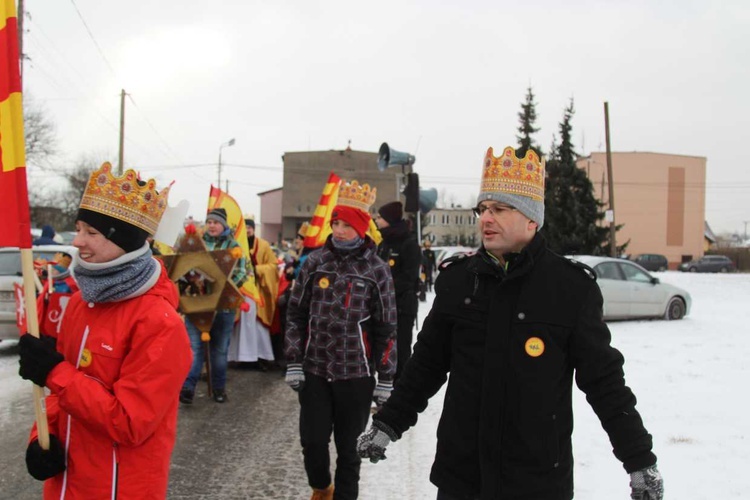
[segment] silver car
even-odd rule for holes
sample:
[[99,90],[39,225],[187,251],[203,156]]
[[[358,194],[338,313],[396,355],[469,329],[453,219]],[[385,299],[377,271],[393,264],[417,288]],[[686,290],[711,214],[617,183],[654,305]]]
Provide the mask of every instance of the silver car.
[[[20,250],[15,247],[0,247],[0,340],[18,339],[19,333],[16,323],[16,304],[14,288],[14,283],[22,284],[21,261]],[[51,261],[58,252],[63,252],[73,255],[78,249],[68,245],[40,245],[32,247],[34,259],[40,258]]]
[[569,258],[585,264],[594,269],[604,300],[603,312],[605,320],[660,318],[672,320],[681,319],[689,313],[691,306],[691,296],[687,291],[672,285],[660,282],[659,278],[654,277],[640,266],[630,261],[608,257],[588,256],[570,256]]

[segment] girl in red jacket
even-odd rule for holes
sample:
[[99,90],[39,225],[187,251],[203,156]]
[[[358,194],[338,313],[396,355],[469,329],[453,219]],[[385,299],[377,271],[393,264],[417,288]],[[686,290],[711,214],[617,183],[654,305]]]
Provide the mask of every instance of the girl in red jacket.
[[89,499],[94,498],[143,499],[165,499],[170,458],[176,435],[178,394],[190,366],[192,356],[184,324],[177,312],[178,294],[163,265],[152,256],[146,237],[154,234],[166,205],[168,188],[157,193],[153,179],[143,183],[131,169],[118,179],[111,175],[111,166],[107,163],[91,175],[77,215],[73,268],[80,290],[73,295],[63,317],[57,342],[25,335],[20,338],[20,376],[52,391],[46,402],[50,433],[50,449],[41,450],[34,426],[26,456],[27,468],[34,478],[45,481],[43,498]]

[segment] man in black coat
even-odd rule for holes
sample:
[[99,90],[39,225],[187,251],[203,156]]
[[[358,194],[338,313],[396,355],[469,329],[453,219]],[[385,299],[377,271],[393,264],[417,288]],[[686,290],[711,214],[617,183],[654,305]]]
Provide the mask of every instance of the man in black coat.
[[424,248],[422,251],[422,258],[423,271],[425,274],[425,285],[428,291],[432,292],[433,288],[433,277],[436,270],[436,258],[435,253],[431,248],[431,241],[427,239],[423,243]]
[[497,158],[490,147],[485,158],[481,188],[476,211],[483,245],[474,256],[458,255],[443,263],[435,284],[436,298],[414,348],[414,355],[388,401],[373,418],[373,425],[358,439],[358,452],[375,462],[385,457],[385,447],[417,422],[417,416],[450,375],[438,432],[437,451],[430,478],[438,488],[438,500],[569,500],[573,498],[572,414],[572,388],[573,376],[607,432],[615,454],[631,477],[631,499],[661,500],[664,488],[652,450],[652,439],[635,408],[636,398],[624,382],[623,355],[610,345],[611,335],[602,318],[602,296],[592,270],[550,252],[538,230],[544,222],[544,162],[531,150],[520,160],[510,146]]
[[395,287],[398,319],[397,336],[398,355],[397,370],[394,380],[398,379],[411,355],[412,333],[418,309],[419,278],[421,262],[421,252],[415,236],[410,230],[408,222],[403,219],[403,205],[399,200],[382,205],[374,219],[383,238],[378,250],[378,256],[389,264]]

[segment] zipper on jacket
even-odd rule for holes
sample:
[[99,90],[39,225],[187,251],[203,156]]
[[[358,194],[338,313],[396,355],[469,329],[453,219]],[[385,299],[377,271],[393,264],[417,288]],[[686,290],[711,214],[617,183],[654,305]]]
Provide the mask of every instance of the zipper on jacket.
[[113,442],[113,469],[112,484],[111,499],[116,500],[117,498],[118,483],[119,467],[118,444],[115,442]]

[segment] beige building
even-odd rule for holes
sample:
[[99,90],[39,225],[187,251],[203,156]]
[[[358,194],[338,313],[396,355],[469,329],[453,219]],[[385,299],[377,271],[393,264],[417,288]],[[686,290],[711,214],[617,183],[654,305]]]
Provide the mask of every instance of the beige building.
[[[702,256],[704,252],[706,157],[701,157],[644,152],[612,153],[612,176],[614,181],[615,223],[625,225],[617,233],[617,245],[630,241],[626,251],[630,254],[652,253],[666,255],[672,270],[681,262]],[[598,152],[578,160],[577,165],[587,172],[595,191],[595,196],[609,208],[609,203],[606,153]]]
[[[347,182],[356,179],[360,184],[366,183],[377,188],[377,199],[372,208],[372,214],[382,205],[397,199],[397,177],[401,176],[402,168],[392,167],[380,172],[377,166],[378,153],[355,151],[348,148],[344,150],[298,152],[288,152],[283,154],[283,187],[260,193],[261,212],[260,217],[262,224],[261,235],[271,242],[279,242],[283,239],[293,240],[301,224],[312,218],[329,175],[332,171]],[[399,201],[404,201],[403,195],[398,197]]]
[[477,223],[471,209],[463,208],[436,208],[427,213],[427,224],[422,230],[423,240],[429,238],[433,245],[440,246],[452,246],[463,245],[473,247],[478,247],[480,243],[477,227]]

